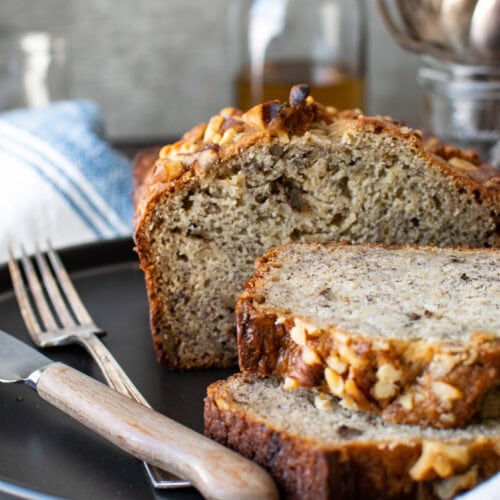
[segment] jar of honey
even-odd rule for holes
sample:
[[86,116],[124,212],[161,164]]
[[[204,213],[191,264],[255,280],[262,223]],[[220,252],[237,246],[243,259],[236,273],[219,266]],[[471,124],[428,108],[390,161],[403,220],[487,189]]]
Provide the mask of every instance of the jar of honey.
[[231,40],[230,44],[236,59],[235,94],[236,105],[244,110],[258,103],[275,99],[286,101],[292,84],[308,83],[316,100],[340,109],[364,107],[366,26],[365,3],[360,0],[239,0],[233,11],[230,23]]

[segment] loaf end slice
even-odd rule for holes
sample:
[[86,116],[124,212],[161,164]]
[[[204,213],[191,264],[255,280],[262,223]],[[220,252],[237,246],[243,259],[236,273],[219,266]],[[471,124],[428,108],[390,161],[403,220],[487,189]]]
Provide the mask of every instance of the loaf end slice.
[[470,249],[371,244],[335,244],[294,243],[274,248],[257,261],[256,272],[237,302],[237,320],[240,370],[246,373],[278,376],[286,380],[286,386],[291,390],[300,385],[333,394],[346,408],[379,413],[385,421],[443,428],[463,426],[472,418],[486,392],[500,380],[500,251],[496,249]]
[[372,415],[355,413],[341,407],[331,398],[303,388],[292,392],[283,390],[278,379],[239,374],[224,381],[217,382],[209,387],[205,405],[205,434],[260,464],[270,472],[281,489],[285,498],[307,500],[338,499],[378,499],[383,498],[414,499],[450,499],[460,492],[472,488],[500,470],[500,420],[494,419],[472,424],[462,430],[439,430],[389,424]]

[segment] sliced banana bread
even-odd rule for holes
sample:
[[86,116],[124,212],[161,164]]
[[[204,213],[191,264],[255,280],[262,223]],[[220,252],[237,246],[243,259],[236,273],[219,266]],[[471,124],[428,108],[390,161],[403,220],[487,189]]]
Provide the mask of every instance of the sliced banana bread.
[[205,407],[205,431],[206,435],[264,466],[271,473],[286,498],[303,500],[396,498],[401,499],[450,499],[459,492],[471,488],[500,470],[500,419],[485,419],[460,430],[424,429],[414,426],[388,424],[375,415],[353,412],[341,407],[330,397],[302,388],[295,391],[284,391],[277,379],[238,374],[225,381],[216,382],[209,387]]
[[492,167],[481,165],[474,154],[436,143],[424,144],[421,133],[399,124],[386,117],[366,117],[356,110],[339,112],[316,102],[308,95],[308,87],[303,85],[292,88],[289,104],[274,101],[259,105],[244,113],[233,108],[225,108],[206,125],[202,124],[187,133],[181,141],[162,149],[156,162],[148,169],[139,161],[134,198],[136,209],[135,240],[148,291],[152,332],[159,359],[167,361],[172,368],[226,366],[235,363],[237,355],[234,322],[234,307],[243,282],[251,276],[254,260],[272,246],[291,240],[323,241],[334,240],[434,243],[440,245],[499,246],[500,178]]
[[443,428],[463,426],[478,409],[482,397],[491,386],[500,381],[500,249],[458,249],[404,245],[319,243],[294,243],[274,248],[257,261],[256,271],[237,304],[238,345],[241,372],[285,377],[287,387],[307,386],[331,393],[348,409],[378,412],[385,421]]

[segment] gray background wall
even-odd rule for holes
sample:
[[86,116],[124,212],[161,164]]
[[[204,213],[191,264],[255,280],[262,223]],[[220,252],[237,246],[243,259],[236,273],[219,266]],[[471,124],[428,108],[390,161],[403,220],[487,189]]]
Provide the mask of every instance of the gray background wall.
[[[0,29],[41,29],[63,34],[67,39],[70,47],[69,68],[70,97],[96,99],[104,110],[109,137],[115,139],[142,138],[178,135],[196,123],[204,120],[231,102],[231,78],[225,55],[227,40],[225,14],[229,3],[235,0],[0,0]],[[371,0],[365,0],[368,10],[368,36],[367,113],[391,115],[414,126],[420,126],[420,94],[416,84],[417,56],[402,51],[388,35]]]

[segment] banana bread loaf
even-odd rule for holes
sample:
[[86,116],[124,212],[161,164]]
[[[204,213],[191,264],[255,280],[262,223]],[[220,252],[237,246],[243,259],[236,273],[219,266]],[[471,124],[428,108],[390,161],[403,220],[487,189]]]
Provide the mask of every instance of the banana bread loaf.
[[308,94],[308,86],[300,85],[291,89],[290,103],[269,102],[255,107],[244,113],[233,108],[225,108],[207,124],[197,126],[176,143],[163,147],[156,162],[148,169],[141,165],[136,173],[135,208],[135,240],[148,291],[152,334],[159,358],[174,368],[188,368],[233,365],[237,357],[234,317],[234,307],[243,282],[251,276],[254,260],[269,248],[283,242],[296,240],[317,241],[335,240],[433,243],[439,245],[499,246],[500,178],[491,167],[481,165],[474,154],[436,143],[424,144],[421,133],[384,117],[366,117],[356,110],[339,112],[316,102]]
[[313,387],[334,395],[349,409],[379,412],[386,421],[442,428],[463,426],[478,409],[482,397],[500,378],[500,249],[462,249],[374,244],[338,244],[293,243],[274,248],[257,261],[255,274],[240,297],[236,308],[240,367],[242,372],[284,377],[289,388],[300,386]]
[[284,391],[277,379],[238,374],[225,381],[216,382],[209,387],[205,405],[205,434],[265,467],[275,479],[285,498],[305,500],[348,499],[450,499],[461,491],[468,490],[500,470],[500,419],[484,419],[459,430],[422,428],[414,426],[388,424],[377,416],[364,412],[353,412],[338,405],[332,397],[302,388],[295,391]]

